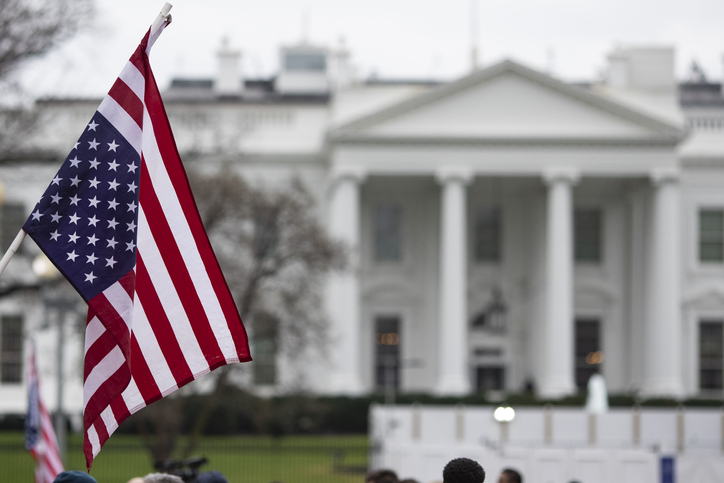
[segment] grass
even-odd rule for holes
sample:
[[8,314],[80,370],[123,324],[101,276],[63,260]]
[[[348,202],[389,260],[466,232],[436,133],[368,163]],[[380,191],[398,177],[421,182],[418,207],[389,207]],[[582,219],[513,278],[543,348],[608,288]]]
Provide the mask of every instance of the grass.
[[[346,483],[359,482],[367,463],[367,436],[291,436],[280,438],[255,436],[206,437],[194,454],[208,458],[208,464],[201,467],[201,471],[215,469],[224,474],[231,483],[269,483],[273,482],[294,483]],[[141,476],[154,471],[149,454],[137,436],[125,435],[113,435],[95,460],[91,473],[100,483],[125,483],[134,476]],[[0,466],[8,481],[20,483],[33,483],[33,460],[25,450],[22,432],[2,432],[0,436]],[[85,464],[82,452],[82,435],[69,435],[66,469],[85,470]]]

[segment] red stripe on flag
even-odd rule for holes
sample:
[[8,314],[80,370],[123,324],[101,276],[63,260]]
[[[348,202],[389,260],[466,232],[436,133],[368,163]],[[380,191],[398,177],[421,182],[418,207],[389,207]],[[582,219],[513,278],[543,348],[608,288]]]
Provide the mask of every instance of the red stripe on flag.
[[137,282],[139,287],[138,298],[148,319],[153,321],[151,328],[178,386],[193,379],[193,374],[187,363],[184,355],[175,336],[174,331],[147,271],[140,252],[137,256]]
[[145,50],[147,43],[147,36],[141,43],[131,56],[129,60],[140,72],[145,78],[151,73],[150,64]]
[[[203,348],[205,359],[211,368],[221,360],[225,362],[225,358],[219,346],[195,287],[162,208],[156,196],[145,161],[141,165],[140,203],[146,216],[155,244],[159,247],[163,247],[159,251],[173,284],[186,313],[199,344]],[[142,287],[138,286],[140,293]]]
[[132,346],[132,354],[131,365],[133,378],[137,385],[139,391],[146,405],[150,404],[162,397],[161,393],[138,343],[134,334],[131,342]]
[[96,432],[101,446],[107,441],[110,436],[106,427],[105,423],[102,418],[98,418],[94,423],[93,426]]
[[251,361],[247,335],[234,300],[223,275],[203,225],[174,139],[171,130],[166,111],[164,107],[152,72],[148,72],[146,77],[145,94],[146,107],[153,126],[155,138],[170,180],[176,191],[178,199],[211,282],[222,309],[241,361]]
[[125,289],[132,301],[134,299],[135,287],[135,272],[132,270],[125,275],[119,279],[118,283]]
[[126,419],[131,415],[123,397],[117,397],[112,401],[110,406],[115,418],[119,425]]
[[143,115],[144,109],[142,100],[130,88],[124,81],[118,78],[109,91],[108,95],[116,101],[128,114],[136,123],[141,129],[143,125]]
[[131,379],[131,375],[126,365],[122,365],[119,369],[101,384],[93,395],[89,399],[84,408],[84,428],[87,430],[95,421],[112,400],[117,397],[121,397],[121,393],[128,385]]
[[101,362],[117,345],[116,340],[110,332],[106,330],[88,349],[86,352],[84,365],[88,370],[84,372],[84,383],[89,374],[95,366]]
[[103,293],[100,294],[88,301],[89,311],[93,310],[96,315],[104,327],[113,334],[119,347],[127,361],[130,359],[130,334],[126,323],[113,306],[109,302]]

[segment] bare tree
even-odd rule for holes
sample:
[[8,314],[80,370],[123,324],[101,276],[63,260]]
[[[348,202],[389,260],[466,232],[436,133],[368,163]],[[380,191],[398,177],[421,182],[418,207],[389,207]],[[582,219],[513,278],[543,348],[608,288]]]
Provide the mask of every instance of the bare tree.
[[93,11],[93,0],[0,0],[0,79],[4,79],[24,61],[44,55],[51,49],[72,36],[91,18]]
[[37,119],[33,112],[23,108],[12,101],[22,96],[22,87],[12,80],[12,75],[26,62],[41,57],[70,38],[81,28],[87,25],[94,16],[94,7],[93,0],[0,0],[0,101],[4,104],[0,108],[0,159],[9,157],[15,153],[18,147],[18,140],[29,133]]
[[[329,237],[320,222],[313,197],[300,180],[295,178],[282,187],[252,185],[230,168],[226,167],[213,174],[205,174],[198,170],[190,170],[189,177],[202,219],[247,329],[257,333],[264,332],[275,334],[278,351],[291,359],[311,345],[323,351],[326,342],[327,326],[321,305],[321,291],[325,276],[331,271],[346,269],[347,253],[345,246]],[[229,375],[239,366],[231,365],[214,370],[213,388],[198,413],[182,456],[187,458],[197,445],[221,393],[230,384]],[[155,419],[154,414],[146,413],[147,427],[154,427],[155,435],[147,435],[146,440],[155,460],[171,457],[181,420]],[[169,414],[181,415],[169,407]],[[272,331],[266,324],[277,324]],[[168,401],[170,407],[177,402]]]

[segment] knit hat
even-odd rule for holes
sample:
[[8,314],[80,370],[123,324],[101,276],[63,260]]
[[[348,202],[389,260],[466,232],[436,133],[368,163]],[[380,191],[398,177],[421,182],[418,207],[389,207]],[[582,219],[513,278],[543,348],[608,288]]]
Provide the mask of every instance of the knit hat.
[[97,483],[96,479],[85,472],[81,471],[73,470],[75,471],[64,471],[58,474],[52,483]]

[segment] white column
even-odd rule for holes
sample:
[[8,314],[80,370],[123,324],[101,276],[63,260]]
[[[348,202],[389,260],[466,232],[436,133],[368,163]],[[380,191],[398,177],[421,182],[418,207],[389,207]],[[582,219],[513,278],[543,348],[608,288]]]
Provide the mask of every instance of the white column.
[[360,199],[359,184],[366,178],[362,170],[346,169],[335,172],[332,182],[329,218],[329,228],[331,236],[346,243],[351,249],[350,267],[344,273],[334,273],[329,277],[326,296],[327,311],[330,322],[331,335],[330,339],[331,371],[329,392],[337,394],[361,394],[364,390],[360,374],[360,292],[358,275],[360,235]]
[[467,217],[466,212],[466,185],[472,178],[472,173],[462,169],[450,169],[437,173],[437,180],[442,184],[441,203],[440,263],[439,336],[438,375],[436,390],[437,394],[448,395],[466,394],[470,391],[468,364],[467,321],[467,255],[466,232]]
[[573,298],[573,186],[578,181],[578,173],[572,170],[558,169],[545,173],[545,180],[548,186],[547,221],[546,309],[544,322],[543,341],[544,345],[541,376],[538,386],[539,396],[547,398],[557,398],[575,393],[574,373]]
[[641,391],[645,396],[679,397],[683,395],[683,386],[681,364],[681,341],[682,335],[681,320],[680,267],[680,194],[677,170],[661,170],[652,175],[653,190],[648,240],[647,276],[645,321],[644,376]]

